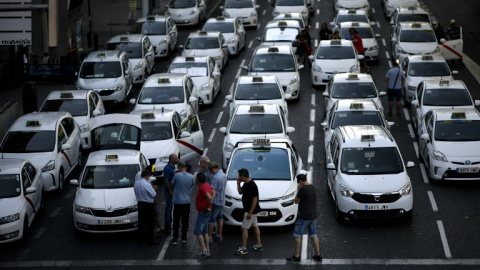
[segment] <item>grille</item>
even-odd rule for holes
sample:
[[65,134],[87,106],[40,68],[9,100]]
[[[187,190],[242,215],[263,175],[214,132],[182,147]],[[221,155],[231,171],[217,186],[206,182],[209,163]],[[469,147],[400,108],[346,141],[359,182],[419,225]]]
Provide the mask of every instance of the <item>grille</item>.
[[287,87],[286,86],[282,86],[283,91],[286,91],[287,89]]
[[380,195],[380,199],[377,201],[375,200],[375,196],[370,194],[366,194],[356,193],[351,198],[360,203],[391,203],[397,201],[401,196],[401,195],[397,193],[393,194],[384,194]]
[[[277,209],[261,209],[261,211],[267,211],[269,214],[269,216],[267,217],[256,216],[259,223],[272,223],[277,221],[281,219],[282,217],[281,211]],[[242,222],[243,221],[244,213],[245,213],[243,209],[234,209],[232,213],[232,218],[238,222]],[[270,213],[275,211],[277,213],[274,215],[270,215]]]
[[123,224],[107,225],[90,225],[79,223],[77,223],[82,225],[78,227],[86,227],[87,230],[94,231],[110,231],[123,230],[127,230],[136,229],[138,226],[138,224],[136,223]]
[[128,214],[129,212],[129,208],[121,208],[123,209],[118,209],[111,211],[113,212],[108,212],[104,210],[92,209],[91,212],[93,216],[98,217],[115,217],[124,216]]
[[150,165],[154,165],[156,161],[156,159],[148,159]]
[[[454,164],[461,165],[465,165],[465,162],[462,162],[450,161]],[[480,162],[471,162],[470,165],[475,165],[480,164]]]
[[102,96],[108,96],[114,93],[116,91],[112,90],[103,90],[99,92],[99,95]]
[[359,210],[355,211],[356,216],[362,218],[384,218],[382,217],[389,218],[399,216],[399,210],[394,210],[396,209],[392,210]]

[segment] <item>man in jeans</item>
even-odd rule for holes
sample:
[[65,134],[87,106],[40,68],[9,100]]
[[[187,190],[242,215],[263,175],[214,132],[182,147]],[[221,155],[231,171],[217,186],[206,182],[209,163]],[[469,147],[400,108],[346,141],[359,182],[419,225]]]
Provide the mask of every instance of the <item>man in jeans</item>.
[[393,63],[393,68],[389,69],[386,75],[386,81],[388,81],[388,90],[389,88],[388,94],[389,110],[388,115],[392,117],[393,104],[394,98],[397,103],[397,116],[401,116],[401,109],[402,89],[402,85],[404,81],[404,72],[399,69],[398,63],[395,60]]
[[211,179],[210,184],[212,188],[212,195],[213,199],[212,204],[212,215],[209,222],[209,242],[212,243],[214,239],[213,237],[213,233],[216,223],[218,223],[217,230],[215,237],[215,240],[219,241],[223,241],[222,230],[223,232],[223,219],[222,208],[225,202],[225,190],[227,181],[226,176],[222,170],[220,170],[218,164],[214,162],[210,162],[208,168],[211,175]]
[[286,258],[287,261],[292,262],[300,262],[300,251],[302,240],[302,236],[307,229],[309,236],[312,240],[315,251],[314,260],[322,261],[322,258],[320,254],[319,241],[316,229],[316,220],[317,216],[316,205],[316,190],[307,180],[306,175],[303,173],[297,175],[298,188],[297,195],[294,203],[299,204],[298,211],[298,217],[295,225],[294,234],[295,254],[291,257]]
[[179,234],[180,218],[182,222],[182,233],[181,235],[182,243],[186,243],[187,233],[189,224],[190,206],[191,196],[190,196],[193,185],[194,184],[193,175],[187,172],[187,165],[183,162],[179,162],[178,167],[178,171],[173,178],[171,184],[173,187],[173,200],[174,205],[173,212],[173,236],[171,240],[170,239],[170,244],[176,245]]
[[175,154],[169,154],[169,162],[164,168],[163,174],[164,182],[165,207],[164,218],[165,225],[164,226],[164,230],[162,231],[162,235],[169,235],[171,231],[172,221],[172,215],[173,203],[172,199],[173,195],[173,191],[171,185],[171,181],[172,181],[176,171],[175,166],[179,161],[179,157]]
[[199,186],[196,196],[196,207],[198,214],[195,223],[194,234],[197,238],[198,241],[201,248],[201,253],[197,257],[198,260],[202,260],[211,257],[209,246],[208,229],[208,223],[211,215],[212,189],[210,185],[206,182],[206,178],[204,173],[201,172],[196,175],[196,182]]

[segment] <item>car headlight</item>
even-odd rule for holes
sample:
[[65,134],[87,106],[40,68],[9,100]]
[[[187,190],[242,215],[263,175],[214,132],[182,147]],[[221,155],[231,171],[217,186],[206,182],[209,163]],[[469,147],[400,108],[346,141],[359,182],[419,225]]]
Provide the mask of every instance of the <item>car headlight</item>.
[[230,14],[226,12],[224,13],[224,17],[230,17]]
[[55,169],[55,160],[51,160],[41,169],[43,173],[44,172],[50,171],[54,169]]
[[196,13],[197,11],[196,7],[195,9],[193,9],[190,13],[190,15],[192,15]]
[[291,85],[297,83],[299,80],[298,74],[295,74],[292,78],[289,84]]
[[406,51],[405,51],[400,47],[399,46],[397,54],[406,54]]
[[373,51],[378,50],[378,46],[372,46],[367,50],[369,51]]
[[171,16],[171,14],[168,10],[165,14],[165,15],[170,16]]
[[440,51],[439,47],[437,46],[435,50],[434,49],[433,53],[439,53]]
[[341,196],[348,197],[352,197],[354,193],[354,191],[345,186],[346,185],[340,184],[339,187]]
[[234,37],[230,39],[227,41],[227,44],[235,44],[237,41],[236,37]]
[[87,214],[91,214],[91,210],[90,208],[79,205],[76,204],[75,207],[75,211],[80,213]]
[[279,15],[279,13],[275,8],[272,13],[274,17],[278,15]]
[[360,71],[360,67],[358,65],[354,65],[350,67],[349,72],[351,73],[358,72]]
[[282,207],[286,207],[290,206],[294,204],[294,199],[284,202],[281,203]]
[[114,88],[113,89],[114,91],[118,91],[122,90],[123,86],[121,83],[120,85],[118,85]]
[[281,200],[285,200],[291,198],[295,196],[295,191],[291,193],[282,197],[281,196]]
[[81,133],[86,132],[90,130],[90,127],[88,123],[86,123],[80,126],[80,131],[83,132]]
[[316,65],[314,65],[313,70],[315,72],[321,72],[322,73],[323,72],[320,66]]
[[234,145],[230,143],[226,143],[225,145],[224,143],[224,148],[223,148],[225,152],[231,153],[233,151]]
[[432,157],[436,160],[445,162],[449,162],[448,161],[446,157],[442,152],[435,150],[433,151],[433,155]]
[[21,214],[17,213],[12,215],[1,217],[0,220],[0,226],[1,224],[5,224],[9,223],[14,222],[20,219],[20,215]]
[[416,87],[414,86],[408,86],[408,88],[407,86],[408,90],[415,91],[416,89]]
[[387,4],[387,7],[393,8],[395,7],[391,4]]
[[160,157],[158,158],[159,162],[164,163],[168,163],[169,161],[169,156],[162,156],[164,157]]
[[143,60],[139,62],[134,68],[134,70],[137,70],[143,67]]
[[217,56],[212,58],[214,58],[214,60],[220,60],[223,58],[221,56]]
[[410,182],[408,182],[398,191],[400,195],[405,196],[410,195],[412,191],[412,187]]
[[138,210],[138,206],[137,205],[133,205],[129,207],[129,213],[137,212]]
[[209,83],[207,83],[203,84],[200,88],[200,91],[206,91],[211,89],[211,87]]
[[187,114],[185,110],[182,110],[180,113],[180,115],[184,118],[186,118]]
[[256,12],[252,12],[250,15],[251,16],[253,17],[258,15],[257,14]]
[[166,43],[168,42],[167,38],[164,38],[164,39],[160,41],[158,45],[168,44]]

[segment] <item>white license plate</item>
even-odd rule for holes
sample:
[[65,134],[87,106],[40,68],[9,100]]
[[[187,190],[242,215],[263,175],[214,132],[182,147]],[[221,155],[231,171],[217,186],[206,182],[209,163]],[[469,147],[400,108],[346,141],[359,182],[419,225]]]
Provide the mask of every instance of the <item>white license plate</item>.
[[475,167],[473,168],[457,168],[457,173],[477,173],[479,172],[479,168],[475,168]]
[[266,211],[262,211],[260,212],[259,212],[257,216],[264,217],[268,217],[268,212]]
[[98,220],[98,224],[103,225],[109,225],[116,224],[129,223],[130,221],[130,219],[118,219],[116,220]]
[[365,210],[388,210],[388,205],[380,205],[374,204],[376,205],[365,205]]

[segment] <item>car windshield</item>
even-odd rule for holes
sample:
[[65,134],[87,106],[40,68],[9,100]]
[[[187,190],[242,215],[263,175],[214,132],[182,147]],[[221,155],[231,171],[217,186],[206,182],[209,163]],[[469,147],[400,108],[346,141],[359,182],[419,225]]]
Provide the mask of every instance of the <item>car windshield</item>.
[[144,87],[142,90],[138,99],[138,104],[167,104],[182,103],[184,100],[184,91],[182,86],[174,86],[170,87]]
[[88,112],[88,108],[87,101],[84,99],[52,99],[50,100],[46,100],[41,109],[39,110],[42,112],[56,112],[60,111],[69,112],[73,117],[80,116],[87,116]]
[[183,74],[187,74],[191,77],[206,77],[208,74],[208,70],[207,63],[205,62],[180,62],[176,63],[172,63],[169,68],[168,73]]
[[[342,150],[340,166],[341,166],[341,172],[345,174],[397,174],[404,171],[402,159],[396,147],[383,147],[379,148],[371,147],[366,148],[346,148]],[[388,182],[388,177],[384,179]]]
[[397,23],[406,22],[426,22],[430,23],[430,20],[428,14],[399,14],[397,17]]
[[141,58],[143,57],[142,50],[142,43],[140,42],[110,42],[112,43],[107,43],[105,46],[105,50],[114,50],[125,51],[130,59],[136,59]]
[[365,15],[340,15],[337,17],[336,24],[339,24],[343,22],[364,22],[369,23],[368,17]]
[[229,132],[235,134],[268,134],[283,133],[282,124],[279,115],[269,114],[242,114],[238,115],[235,115],[232,121]]
[[280,180],[291,181],[291,168],[289,160],[289,155],[285,149],[273,148],[248,148],[244,149],[240,149],[235,152],[230,162],[229,170],[226,179],[236,181],[238,178],[238,170],[245,167],[249,172],[251,178],[255,180]]
[[131,31],[132,34],[156,35],[166,35],[166,22],[164,21],[146,21],[144,22],[139,22],[134,24]]
[[272,28],[267,28],[264,33],[262,41],[265,42],[290,42],[294,41],[296,37],[299,33],[299,29],[297,28],[283,28],[285,27],[279,28],[276,27]]
[[473,106],[472,101],[470,95],[466,89],[426,89],[423,98],[423,105],[426,106]]
[[349,46],[323,46],[318,49],[318,52],[316,56],[316,59],[330,60],[339,59],[355,59],[355,52],[353,47]]
[[21,195],[21,186],[20,175],[16,174],[0,174],[0,199],[17,197]]
[[434,136],[436,141],[480,141],[480,121],[476,120],[447,120],[445,121],[437,121],[435,125],[435,131]]
[[408,76],[421,77],[446,76],[450,76],[451,75],[450,71],[446,62],[437,62],[427,63],[423,62],[421,63],[411,63],[408,69]]
[[196,0],[172,0],[170,3],[169,7],[172,8],[191,8],[196,6]]
[[403,42],[415,42],[422,43],[433,42],[437,42],[436,38],[433,31],[431,30],[402,30],[400,34],[400,41]]
[[283,71],[292,72],[296,70],[293,56],[290,54],[275,54],[259,54],[255,55],[252,62],[251,71],[254,72],[274,72]]
[[193,38],[188,38],[185,44],[185,49],[213,49],[220,48],[220,42],[218,37],[197,37]]
[[141,124],[142,128],[141,135],[141,141],[156,141],[163,140],[172,139],[172,129],[171,124],[172,123],[164,121],[166,122],[142,122]]
[[381,115],[379,111],[342,111],[340,112],[335,112],[331,125],[332,130],[340,126],[353,125],[369,125],[384,126],[384,122]]
[[123,75],[122,74],[121,63],[118,61],[114,62],[83,62],[80,72],[80,78],[85,79],[91,79],[98,78],[102,79],[109,78],[117,78]]
[[3,142],[2,147],[2,152],[7,153],[25,153],[46,152],[50,152],[54,151],[55,146],[56,142],[55,131],[51,130],[47,130],[45,131],[12,131],[8,132]]
[[277,6],[303,6],[305,5],[304,0],[277,0],[276,3]]
[[258,84],[239,84],[236,89],[234,100],[266,100],[281,99],[282,97],[280,91],[283,91],[277,84],[273,83],[262,83]]
[[369,82],[362,83],[334,83],[331,96],[334,98],[344,99],[345,98],[373,98],[377,97],[377,92],[375,87],[373,83]]
[[[373,30],[369,27],[368,28],[364,27],[355,27],[355,31],[357,31],[362,39],[370,39],[374,38]],[[349,36],[349,28],[342,28],[340,32],[340,36],[343,38]]]
[[107,149],[131,149],[138,150],[140,149],[141,133],[141,128],[133,125],[117,123],[110,124],[102,125],[95,128],[91,131],[92,143],[92,151],[102,150]]
[[234,33],[234,24],[233,22],[229,22],[219,23],[211,22],[213,23],[207,23],[204,25],[202,30],[207,31],[217,32],[226,33]]
[[253,1],[251,0],[226,0],[225,4],[225,8],[253,8]]
[[128,188],[132,188],[135,182],[135,176],[139,171],[141,167],[137,164],[122,164],[120,165],[109,165],[89,166],[85,169],[81,183],[81,187],[85,189],[107,189]]

